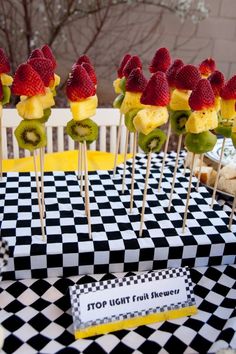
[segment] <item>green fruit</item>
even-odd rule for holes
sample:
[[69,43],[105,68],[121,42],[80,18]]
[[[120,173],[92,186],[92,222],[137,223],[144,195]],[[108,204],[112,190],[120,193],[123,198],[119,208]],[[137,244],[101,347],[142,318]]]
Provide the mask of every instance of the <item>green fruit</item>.
[[125,124],[127,128],[130,132],[135,132],[136,130],[134,126],[133,121],[134,117],[136,116],[140,109],[133,109],[131,110],[127,113],[125,115]]
[[173,131],[174,132],[179,135],[184,134],[186,133],[185,126],[186,123],[191,113],[191,111],[187,111],[181,110],[183,111],[171,111],[170,113],[170,117],[171,127]]
[[234,132],[232,132],[231,137],[235,150],[236,148],[236,133]]
[[126,79],[124,76],[120,81],[120,87],[121,91],[125,94],[126,90]]
[[218,125],[218,127],[214,129],[215,133],[218,134],[219,134],[227,138],[230,138],[231,137],[232,127],[232,123],[231,125],[227,125],[227,123],[220,122]]
[[187,133],[185,139],[185,144],[188,150],[189,151],[198,154],[206,153],[207,152],[212,151],[217,141],[217,137],[209,131],[204,131],[206,132],[198,133],[200,134]]
[[118,108],[118,109],[120,108],[122,103],[124,99],[124,93],[123,95],[122,93],[118,95],[113,102],[113,108]]
[[22,120],[14,132],[20,148],[25,149],[32,151],[39,148],[46,146],[47,139],[46,138],[46,132],[44,126],[37,120]]
[[90,119],[88,119],[90,118],[79,121],[71,120],[67,123],[66,131],[69,136],[74,140],[76,141],[83,142],[85,141],[90,144],[91,143],[97,139],[98,135],[98,128],[97,124]]
[[3,85],[2,88],[3,90],[3,94],[2,105],[8,104],[10,102],[11,92],[10,88],[7,86]]
[[145,153],[154,152],[159,152],[161,149],[166,139],[166,134],[161,130],[157,128],[156,128],[147,135],[142,134],[144,133],[139,133],[138,139],[138,143],[140,147]]
[[43,117],[37,120],[41,123],[46,123],[48,120],[51,114],[51,110],[52,109],[48,108],[43,111],[44,113]]

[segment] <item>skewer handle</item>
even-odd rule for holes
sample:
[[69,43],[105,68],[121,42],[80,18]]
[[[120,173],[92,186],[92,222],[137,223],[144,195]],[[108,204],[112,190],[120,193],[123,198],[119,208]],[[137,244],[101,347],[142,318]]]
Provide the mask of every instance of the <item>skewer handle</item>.
[[89,197],[89,190],[88,177],[88,173],[87,156],[87,147],[86,142],[83,143],[84,149],[83,148],[84,157],[84,161],[85,179],[85,198],[86,212],[88,223],[88,229],[89,239],[93,238],[92,237],[91,222],[90,204]]
[[44,188],[44,149],[43,147],[39,149],[40,157],[40,169],[41,185],[41,193],[42,209],[42,214],[44,217],[45,209],[45,205]]
[[140,229],[139,233],[139,237],[142,237],[143,229],[144,217],[145,213],[145,209],[146,201],[147,191],[149,176],[150,172],[151,156],[151,152],[149,152],[147,162],[146,175],[145,180],[145,184],[143,198],[142,209],[141,216]]
[[200,163],[198,175],[197,186],[196,184],[196,189],[198,192],[200,182],[201,180],[201,173],[203,164],[204,154],[201,154],[200,157]]
[[189,205],[190,195],[192,184],[193,171],[194,167],[195,153],[193,153],[191,164],[191,168],[190,173],[189,183],[187,195],[185,210],[183,222],[182,229],[183,234],[185,231],[185,227],[187,219],[188,207]]
[[216,194],[216,192],[218,184],[220,171],[222,165],[222,161],[223,157],[225,144],[226,139],[224,136],[221,149],[220,159],[218,165],[216,178],[213,191],[211,204],[211,208],[213,208],[215,198]]
[[173,195],[175,184],[176,177],[178,165],[179,160],[179,156],[182,142],[182,135],[183,134],[179,135],[177,151],[175,166],[174,171],[172,183],[170,197],[169,201],[168,212],[170,211],[172,203]]
[[236,206],[236,192],[234,198],[234,199],[233,201],[231,214],[229,220],[229,226],[228,224],[229,230],[231,230],[234,216],[234,214]]
[[82,143],[80,143],[80,158],[81,156],[80,161],[80,193],[82,197],[83,191],[83,173],[84,157],[84,151],[83,153],[84,147]]
[[114,161],[113,174],[113,178],[115,177],[117,164],[117,159],[120,146],[121,134],[121,130],[122,118],[122,114],[120,111],[120,116],[118,132],[116,147],[115,157]]
[[160,192],[161,185],[162,183],[163,175],[165,164],[168,148],[169,142],[171,131],[171,125],[170,120],[168,124],[167,137],[165,145],[163,158],[162,162],[161,171],[160,177],[158,185],[158,192]]
[[132,213],[133,207],[134,188],[134,184],[135,166],[136,153],[137,147],[137,134],[135,131],[134,135],[133,148],[132,165],[132,169],[131,186],[130,203],[130,213]]
[[127,154],[128,150],[129,133],[129,131],[126,127],[126,134],[125,147],[124,164],[123,172],[122,181],[122,194],[124,194],[125,185],[126,169]]
[[0,180],[2,180],[3,170],[3,151],[2,136],[2,106],[1,104],[0,111]]

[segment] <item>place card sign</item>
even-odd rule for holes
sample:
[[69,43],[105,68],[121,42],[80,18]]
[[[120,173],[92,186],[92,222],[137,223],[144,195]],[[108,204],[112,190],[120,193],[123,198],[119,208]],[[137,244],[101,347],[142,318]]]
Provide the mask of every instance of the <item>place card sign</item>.
[[85,284],[70,286],[70,292],[75,332],[76,339],[82,338],[146,324],[191,315],[197,312],[190,274],[187,267],[162,270],[148,273],[147,272],[127,277]]

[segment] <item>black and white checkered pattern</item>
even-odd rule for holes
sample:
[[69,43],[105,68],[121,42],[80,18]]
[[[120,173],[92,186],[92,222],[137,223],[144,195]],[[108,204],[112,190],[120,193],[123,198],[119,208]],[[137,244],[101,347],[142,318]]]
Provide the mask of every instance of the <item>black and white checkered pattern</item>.
[[7,242],[1,238],[0,239],[0,281],[1,279],[1,274],[4,270],[7,264],[8,259],[9,255],[9,251]]
[[5,279],[42,278],[73,275],[158,269],[173,267],[230,264],[235,263],[235,235],[227,230],[228,216],[217,203],[212,211],[208,205],[211,199],[205,187],[199,187],[199,193],[193,188],[189,209],[186,233],[182,235],[182,223],[188,184],[188,176],[184,177],[178,170],[172,209],[168,214],[167,209],[175,160],[175,154],[171,153],[168,157],[162,185],[163,189],[159,194],[157,190],[162,157],[153,154],[147,199],[143,237],[138,238],[146,165],[146,156],[141,154],[137,156],[135,177],[134,206],[132,214],[129,213],[131,173],[131,161],[128,162],[125,194],[121,193],[122,185],[121,176],[123,169],[119,166],[116,178],[112,180],[112,171],[97,171],[89,173],[90,187],[90,200],[93,240],[89,240],[87,222],[84,212],[84,200],[80,197],[78,181],[75,172],[45,172],[46,227],[47,243],[42,242],[34,173],[8,173],[0,185],[0,221],[1,235],[9,242],[10,256]]
[[69,287],[75,284],[88,284],[104,280],[110,280],[134,275],[134,273],[122,274],[102,274],[90,276],[78,276],[66,278],[31,279],[17,281],[3,281],[0,285],[0,317],[5,333],[5,343],[2,351],[9,354],[42,353],[46,354],[53,353],[81,353],[85,354],[98,353],[123,354],[171,353],[179,354],[214,353],[223,348],[236,348],[236,312],[235,308],[236,290],[236,265],[229,266],[223,265],[208,268],[202,267],[190,269],[198,311],[196,315],[138,327],[75,341],[69,291]]
[[[144,273],[137,275],[133,275],[129,277],[112,279],[113,280],[105,280],[101,282],[96,282],[88,284],[76,285],[70,287],[70,292],[75,331],[83,328],[106,323],[109,322],[120,321],[135,317],[140,317],[155,313],[183,308],[187,306],[194,306],[195,302],[189,270],[186,268],[166,269],[154,272]],[[116,288],[124,286],[150,282],[152,281],[172,278],[176,278],[183,277],[185,281],[187,300],[178,304],[174,303],[167,306],[161,306],[156,305],[156,307],[144,310],[140,309],[139,311],[123,313],[109,317],[99,318],[94,321],[89,321],[85,323],[80,321],[81,316],[80,313],[80,294],[89,294],[90,292],[94,292],[102,290]]]

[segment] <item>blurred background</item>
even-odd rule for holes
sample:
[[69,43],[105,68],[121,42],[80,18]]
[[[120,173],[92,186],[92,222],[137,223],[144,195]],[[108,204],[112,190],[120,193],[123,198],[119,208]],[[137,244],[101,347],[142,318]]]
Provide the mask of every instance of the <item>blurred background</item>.
[[115,96],[113,91],[112,82],[116,77],[116,69],[124,53],[138,54],[143,62],[145,72],[148,76],[147,67],[155,52],[159,47],[164,46],[169,49],[173,58],[181,57],[185,63],[197,64],[207,57],[211,56],[216,60],[218,69],[222,71],[228,77],[236,72],[236,47],[235,43],[236,25],[236,0],[73,0],[0,0],[0,46],[4,48],[8,54],[11,62],[13,73],[19,64],[25,61],[32,50],[46,43],[51,46],[58,62],[57,72],[62,78],[57,98],[57,106],[66,106],[67,104],[63,90],[67,77],[72,65],[80,55],[84,53],[90,56],[98,74],[98,93],[100,106],[110,106]]

